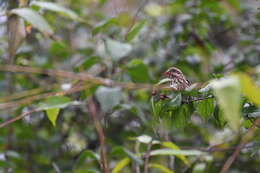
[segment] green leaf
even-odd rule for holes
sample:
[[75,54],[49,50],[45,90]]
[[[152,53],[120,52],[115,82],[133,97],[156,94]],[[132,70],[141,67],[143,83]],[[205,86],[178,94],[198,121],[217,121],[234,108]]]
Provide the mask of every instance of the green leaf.
[[122,93],[120,88],[110,88],[101,86],[97,89],[96,94],[95,93],[97,99],[101,105],[102,111],[106,112],[106,111],[110,110],[115,106],[119,104],[122,98]]
[[220,107],[223,111],[223,114],[229,125],[232,129],[236,131],[239,129],[240,125],[240,118],[241,120],[240,109],[241,100],[240,95],[240,84],[238,78],[234,76],[229,76],[229,77],[218,80],[212,81],[211,84],[212,87],[217,100]]
[[258,106],[260,106],[260,87],[258,87],[248,75],[244,74],[238,74],[238,77],[240,82],[242,93],[252,102]]
[[188,123],[193,111],[194,111],[194,107],[193,109],[192,105],[184,104],[179,107],[175,108],[175,110],[171,111],[169,115],[172,120],[173,125],[177,128],[181,128],[185,127]]
[[133,40],[138,34],[145,25],[146,21],[147,20],[143,20],[134,25],[134,27],[130,30],[131,31],[127,33],[126,39],[128,42]]
[[10,10],[11,14],[15,14],[23,18],[28,22],[34,27],[36,28],[43,33],[51,35],[53,34],[53,30],[52,29],[45,19],[43,17],[33,10],[32,10],[29,8],[18,8],[16,9]]
[[223,115],[223,110],[222,112],[218,106],[216,106],[214,110],[213,117],[214,115],[214,121],[215,119],[214,124],[219,128],[224,128],[224,127],[226,123],[226,121]]
[[214,100],[212,99],[204,99],[206,100],[199,101],[196,103],[196,107],[198,112],[204,120],[208,120],[212,115],[214,111]]
[[38,108],[45,110],[56,108],[64,108],[72,104],[78,104],[75,102],[71,102],[71,99],[69,97],[61,96],[51,96],[47,98],[44,102],[40,103]]
[[149,70],[146,64],[144,64],[142,60],[138,59],[134,59],[130,61],[127,66],[128,68],[128,72],[131,78],[134,82],[144,83],[149,82]]
[[47,109],[46,112],[49,119],[55,128],[56,125],[56,122],[60,109],[58,108],[54,108],[50,109]]
[[156,164],[152,163],[148,165],[150,166],[148,167],[152,168],[156,168],[160,170],[161,172],[166,173],[175,173],[164,166],[160,164]]
[[[175,150],[181,150],[177,145],[171,142],[162,142],[161,145],[168,148]],[[176,157],[177,157],[183,161],[184,163],[188,165],[189,163],[189,162],[185,156],[183,155],[176,155]]]
[[143,165],[143,160],[136,154],[123,147],[115,147],[112,152],[114,156],[115,155],[120,155],[121,157],[125,155],[126,155],[139,165]]
[[125,158],[123,159],[117,163],[113,169],[112,168],[112,173],[118,173],[126,166],[130,163],[130,159],[129,158]]
[[104,31],[111,26],[115,25],[119,25],[119,21],[118,23],[117,18],[110,18],[110,19],[106,21],[101,24],[100,24],[92,30],[92,35],[94,35],[94,36],[99,33],[103,31]]
[[123,150],[128,156],[130,158],[138,164],[141,165],[143,165],[143,160],[135,154],[132,152],[124,148],[123,149]]
[[106,39],[105,42],[106,51],[110,54],[113,59],[113,60],[117,61],[126,56],[132,51],[132,47],[131,45],[126,43],[122,43],[118,41],[110,39]]
[[87,150],[85,151],[81,154],[80,155],[76,162],[75,166],[73,167],[75,168],[79,166],[83,165],[86,159],[89,158],[99,161],[100,159],[99,155],[95,153],[90,150]]
[[38,7],[52,11],[57,12],[63,15],[75,20],[78,19],[78,15],[74,12],[73,11],[62,6],[56,3],[48,2],[33,1],[31,4],[32,5],[38,6]]
[[88,58],[85,58],[87,59],[83,62],[84,63],[79,66],[81,67],[85,70],[88,69],[94,65],[99,61],[99,57],[97,56],[92,56]]
[[196,156],[205,154],[205,153],[198,150],[182,150],[166,149],[159,149],[157,150],[152,150],[150,153],[151,156],[164,155],[176,155],[191,156]]

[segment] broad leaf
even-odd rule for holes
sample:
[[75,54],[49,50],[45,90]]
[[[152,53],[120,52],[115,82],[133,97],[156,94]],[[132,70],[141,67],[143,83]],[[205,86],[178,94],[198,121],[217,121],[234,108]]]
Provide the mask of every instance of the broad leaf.
[[122,43],[118,41],[110,39],[106,39],[105,42],[106,50],[111,56],[115,61],[119,60],[124,57],[128,55],[131,51],[132,50],[132,46],[130,44]]
[[61,14],[75,20],[78,19],[78,15],[74,12],[73,11],[62,6],[56,3],[50,2],[46,2],[34,1],[30,4],[33,5],[38,6],[38,7],[49,10],[60,13]]
[[71,99],[69,97],[61,96],[51,96],[49,97],[43,102],[39,104],[39,108],[45,110],[56,108],[64,108],[72,104],[77,104],[77,102],[71,102]]
[[81,154],[80,155],[76,162],[75,166],[74,166],[75,168],[84,164],[86,164],[83,162],[85,162],[87,158],[89,158],[99,161],[100,159],[99,155],[95,153],[90,150],[87,150],[85,151]]
[[129,62],[127,66],[128,68],[128,72],[131,78],[134,82],[138,82],[143,83],[149,82],[150,78],[149,77],[149,70],[147,65],[143,63],[143,61],[139,59],[133,59],[133,60]]
[[230,76],[230,77],[219,79],[221,80],[216,80],[211,83],[211,87],[212,86],[219,105],[222,110],[223,110],[223,114],[229,125],[232,129],[236,131],[239,129],[240,125],[240,118],[241,120],[240,109],[241,100],[240,97],[240,84],[238,78],[234,76]]
[[35,11],[29,8],[17,8],[17,9],[10,10],[11,14],[15,14],[23,18],[34,27],[36,28],[43,33],[51,35],[53,34],[53,30],[52,29],[45,19]]
[[258,87],[248,75],[244,74],[239,74],[238,77],[239,77],[242,93],[252,102],[258,106],[260,106],[260,87]]
[[203,119],[208,120],[212,115],[214,111],[214,100],[212,99],[204,99],[206,100],[198,101],[196,104],[196,108],[198,112],[201,116]]
[[115,106],[119,104],[122,98],[121,88],[110,88],[101,86],[97,89],[96,94],[95,93],[97,99],[101,105],[102,111],[106,112],[106,111],[110,110]]
[[184,128],[189,122],[189,120],[194,110],[194,109],[193,105],[189,104],[190,105],[186,104],[184,104],[180,106],[176,109],[170,112],[169,111],[169,115],[172,120],[171,120],[173,124],[176,128]]
[[58,108],[54,108],[50,109],[47,109],[46,112],[49,119],[53,125],[54,126],[56,126],[56,122],[60,109]]
[[46,110],[47,115],[49,120],[50,120],[54,127],[55,125],[56,127],[56,122],[59,112],[61,108],[64,108],[72,104],[76,104],[73,102],[71,102],[70,98],[62,96],[50,96],[52,97],[48,97],[45,102],[40,103],[38,107],[39,109]]

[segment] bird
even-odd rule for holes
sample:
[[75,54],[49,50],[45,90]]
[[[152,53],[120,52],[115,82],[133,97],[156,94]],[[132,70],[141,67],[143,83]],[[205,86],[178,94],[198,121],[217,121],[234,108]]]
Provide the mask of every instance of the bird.
[[163,75],[170,79],[170,88],[171,88],[176,91],[180,91],[184,90],[192,85],[191,84],[188,80],[187,80],[185,76],[180,69],[179,69],[175,67],[170,67],[168,70],[163,73]]

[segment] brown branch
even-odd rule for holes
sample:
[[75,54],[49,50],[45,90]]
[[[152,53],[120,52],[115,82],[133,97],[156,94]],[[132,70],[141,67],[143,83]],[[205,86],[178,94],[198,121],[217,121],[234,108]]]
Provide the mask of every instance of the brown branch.
[[97,115],[97,109],[96,104],[95,104],[92,96],[90,96],[87,101],[87,107],[89,111],[90,116],[91,116],[94,122],[95,127],[98,134],[99,139],[100,143],[101,166],[103,173],[109,173],[109,169],[107,157],[107,154],[105,140],[105,136],[101,123],[98,118]]
[[23,113],[20,115],[16,117],[6,121],[0,124],[0,128],[2,128],[6,126],[19,120],[33,113],[43,111],[42,109],[35,109],[33,110],[32,110],[28,112]]
[[90,83],[94,84],[107,86],[112,87],[119,87],[127,89],[152,89],[154,85],[148,84],[141,84],[131,83],[117,82],[110,79],[97,77],[91,75],[87,73],[77,73],[60,70],[58,70],[44,69],[31,67],[14,65],[0,65],[0,71],[12,72],[17,73],[17,72],[22,73],[29,73],[44,74],[50,76],[54,76],[59,77],[72,79],[76,80],[87,81]]
[[50,96],[62,96],[67,95],[84,90],[85,88],[86,90],[86,86],[77,86],[67,91],[54,92],[46,93],[38,95],[35,95],[28,98],[23,99],[16,101],[4,103],[0,104],[0,109],[8,109],[23,105],[25,105],[31,103],[31,102],[39,100],[44,99]]
[[257,127],[260,123],[260,118],[259,118],[257,119],[256,119],[252,126],[249,129],[246,134],[242,137],[241,141],[237,147],[236,148],[232,155],[228,158],[221,170],[220,173],[227,173],[229,169],[237,157],[240,152],[253,136],[255,131],[257,128]]
[[15,94],[3,97],[0,98],[0,102],[7,102],[12,100],[16,100],[21,98],[30,96],[38,94],[46,90],[47,89],[41,88],[35,88],[37,89],[27,90],[29,91],[24,91],[19,93],[15,93]]

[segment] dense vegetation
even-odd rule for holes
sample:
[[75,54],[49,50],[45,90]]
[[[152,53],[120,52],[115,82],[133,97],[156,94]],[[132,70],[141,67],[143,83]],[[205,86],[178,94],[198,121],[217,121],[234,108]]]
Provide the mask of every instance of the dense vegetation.
[[[27,0],[1,0],[0,5],[0,132],[0,172],[45,172],[69,173],[112,172],[154,173],[161,172],[167,173],[238,172],[259,172],[260,166],[259,152],[260,144],[259,128],[260,124],[260,24],[259,1],[219,0],[99,0],[55,0],[49,1]],[[176,91],[170,88],[168,78],[161,74],[173,66],[181,70],[192,85],[183,91]]]

